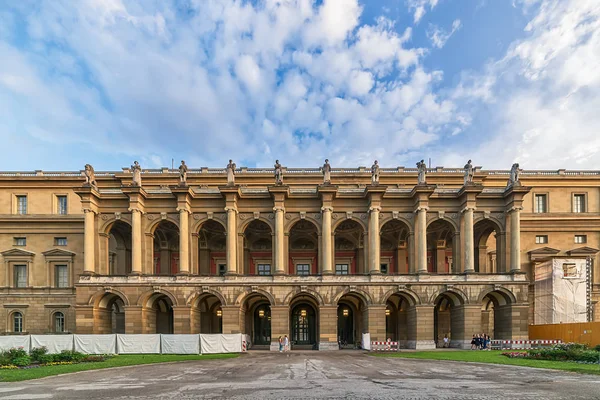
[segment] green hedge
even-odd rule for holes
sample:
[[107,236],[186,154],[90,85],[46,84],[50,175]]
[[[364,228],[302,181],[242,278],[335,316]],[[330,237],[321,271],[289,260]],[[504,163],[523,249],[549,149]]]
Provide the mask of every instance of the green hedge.
[[37,364],[42,365],[58,363],[100,362],[112,357],[108,355],[87,355],[76,351],[64,350],[57,354],[48,354],[46,346],[45,347],[33,348],[29,354],[22,348],[12,348],[8,350],[0,352],[0,366],[7,366],[26,367],[32,364]]
[[593,349],[589,349],[585,344],[569,343],[565,344],[558,344],[548,348],[536,349],[532,349],[521,352],[514,352],[502,353],[509,358],[524,358],[540,360],[557,361],[571,361],[587,363],[600,363],[600,346],[597,346]]

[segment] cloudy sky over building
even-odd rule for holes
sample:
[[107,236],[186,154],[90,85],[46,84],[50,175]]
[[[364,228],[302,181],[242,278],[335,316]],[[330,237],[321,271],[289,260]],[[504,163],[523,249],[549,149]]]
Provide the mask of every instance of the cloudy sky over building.
[[432,158],[432,166],[463,166],[468,158],[485,168],[507,168],[517,160],[525,169],[600,168],[600,3],[596,0],[288,0],[235,1],[231,0],[136,0],[24,1],[0,2],[0,135],[2,150],[0,170],[80,170],[88,161],[98,170],[115,170],[139,160],[144,168],[177,165],[182,158],[192,167],[226,165],[229,158],[244,166],[272,166],[276,157],[286,166],[319,166],[328,157],[333,167],[369,165],[377,158],[382,166],[414,166],[417,160]]

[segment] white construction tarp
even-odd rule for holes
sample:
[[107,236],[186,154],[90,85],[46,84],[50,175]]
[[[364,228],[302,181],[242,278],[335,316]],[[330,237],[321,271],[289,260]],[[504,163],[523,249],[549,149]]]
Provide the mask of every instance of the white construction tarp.
[[201,350],[202,354],[231,353],[238,353],[242,351],[242,334],[200,334],[201,342]]
[[86,354],[116,354],[116,334],[105,334],[83,335],[75,335],[74,337],[74,347],[76,351]]
[[555,258],[536,265],[535,271],[534,302],[534,324],[549,324],[579,322],[586,322],[586,286],[587,280],[585,259]]
[[23,349],[29,353],[30,347],[30,335],[25,335],[23,336],[0,336],[0,351],[8,350],[12,348],[16,348],[23,347]]
[[200,338],[198,334],[161,334],[161,344],[162,354],[200,354]]
[[48,349],[48,354],[55,354],[59,353],[64,350],[72,351],[74,342],[73,335],[31,335],[31,348],[38,348],[44,346]]
[[362,349],[367,350],[371,350],[370,335],[370,333],[363,333],[362,336]]
[[120,354],[161,354],[160,343],[161,343],[160,334],[117,334],[117,352]]

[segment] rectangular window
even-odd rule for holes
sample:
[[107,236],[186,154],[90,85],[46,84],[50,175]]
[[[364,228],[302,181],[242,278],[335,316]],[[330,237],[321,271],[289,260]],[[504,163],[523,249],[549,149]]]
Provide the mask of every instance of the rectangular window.
[[268,264],[259,264],[258,267],[258,275],[270,275],[271,273],[271,266]]
[[574,195],[573,204],[573,212],[576,213],[582,213],[586,212],[585,195],[583,194],[576,194]]
[[14,240],[14,245],[17,246],[26,246],[26,238],[24,237],[15,237]]
[[226,264],[219,264],[218,267],[218,272],[219,276],[224,276],[227,270],[226,268]]
[[27,214],[27,196],[25,195],[18,195],[17,197],[16,195],[17,207],[17,214]]
[[575,243],[578,244],[582,244],[587,243],[587,235],[575,235],[574,240]]
[[336,264],[336,272],[335,270],[336,275],[348,275],[349,271],[348,266],[348,264]]
[[310,264],[297,264],[296,267],[296,271],[297,275],[310,275]]
[[380,264],[380,270],[382,274],[388,274],[388,264]]
[[67,238],[65,237],[56,237],[54,238],[55,244],[55,246],[67,246]]
[[15,287],[18,288],[23,288],[27,287],[27,266],[25,265],[15,265],[14,270],[14,279]]
[[579,275],[576,264],[570,263],[563,263],[563,277],[567,278],[572,277],[578,277]]
[[535,212],[538,213],[546,213],[547,211],[547,195],[545,194],[536,194],[535,197]]
[[67,196],[63,195],[59,195],[58,197],[57,195],[57,214],[64,215],[68,214],[67,213]]
[[57,265],[55,271],[55,279],[56,287],[59,288],[67,288],[69,285],[68,273],[68,269],[67,265]]
[[538,244],[547,244],[548,242],[548,236],[546,235],[538,235],[537,234],[535,243]]

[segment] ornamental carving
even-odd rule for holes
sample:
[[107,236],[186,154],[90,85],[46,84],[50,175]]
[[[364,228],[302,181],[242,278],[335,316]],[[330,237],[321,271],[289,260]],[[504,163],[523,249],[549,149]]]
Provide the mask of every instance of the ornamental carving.
[[156,215],[152,214],[146,214],[146,218],[151,221],[153,221],[156,217]]
[[457,213],[449,213],[451,214],[447,214],[447,217],[451,219],[456,221],[457,220],[459,219],[459,214]]
[[268,216],[269,219],[273,220],[274,218],[274,214],[273,213],[269,213]]
[[201,215],[199,214],[193,214],[193,219],[195,220],[199,220],[201,219]]
[[102,214],[101,217],[102,220],[107,221],[110,217],[110,216],[106,214]]
[[317,213],[319,214],[314,214],[314,219],[319,220],[321,219],[321,214]]
[[287,220],[291,220],[292,219],[292,215],[289,213],[287,213],[286,212],[285,217]]
[[247,214],[240,214],[239,217],[241,220],[244,220],[248,217]]
[[338,219],[339,217],[340,216],[336,213],[333,213],[332,215],[332,219]]
[[222,220],[225,220],[226,218],[226,214],[222,213],[218,214],[217,213],[216,217]]
[[360,217],[362,220],[366,220],[367,219],[367,215],[366,213],[362,213],[361,215],[360,213]]
[[253,212],[253,217],[255,220],[260,218],[260,212]]

